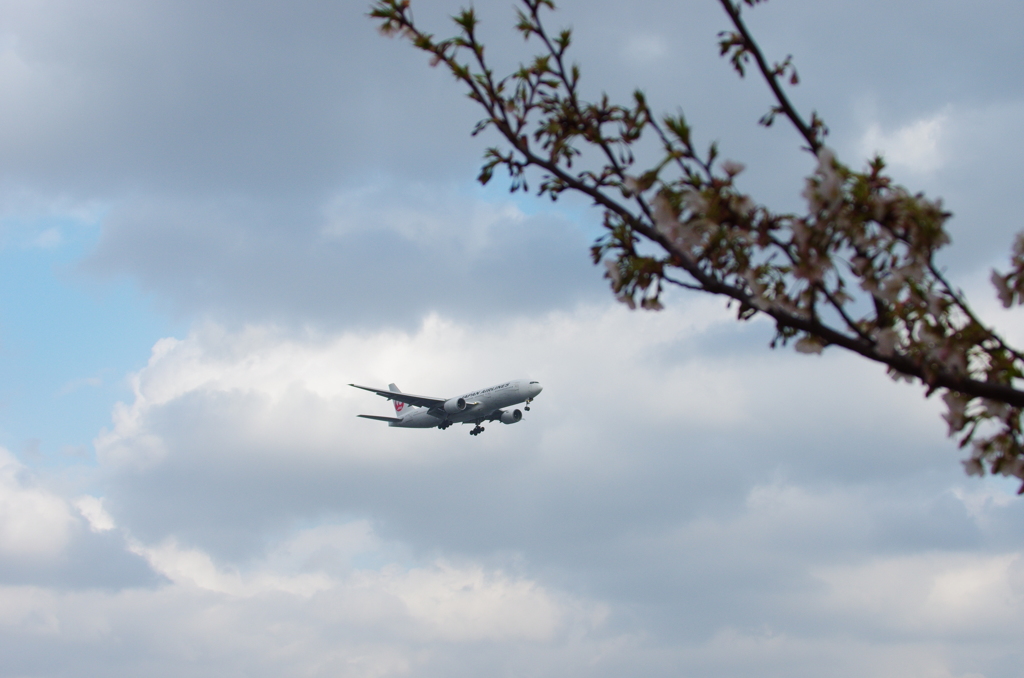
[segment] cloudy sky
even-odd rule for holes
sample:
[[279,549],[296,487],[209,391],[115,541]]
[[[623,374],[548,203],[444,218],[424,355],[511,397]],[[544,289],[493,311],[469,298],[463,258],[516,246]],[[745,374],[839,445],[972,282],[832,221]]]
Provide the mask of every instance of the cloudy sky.
[[[831,351],[816,358],[769,350],[770,324],[738,324],[718,300],[673,293],[662,313],[635,313],[615,303],[587,254],[600,218],[585,202],[510,195],[501,177],[484,189],[473,182],[486,140],[468,135],[478,115],[449,77],[404,43],[379,36],[363,2],[1,1],[0,10],[0,674],[7,676],[612,676],[1008,678],[1024,674],[1024,502],[1003,479],[966,478],[935,403],[875,367]],[[942,262],[987,319],[1024,344],[1024,321],[1001,311],[985,281],[1021,226],[1024,143],[1024,5],[1016,1],[775,0],[748,15],[771,58],[793,54],[803,80],[793,98],[827,119],[838,155],[854,165],[882,150],[900,183],[946,200],[954,242]],[[714,0],[564,0],[550,24],[573,26],[587,94],[621,97],[640,86],[658,111],[684,110],[701,138],[747,166],[740,186],[777,209],[800,209],[801,180],[814,166],[791,129],[755,125],[770,103],[762,82],[738,79],[717,56],[716,36],[727,20]],[[387,402],[345,384],[397,384],[411,392],[449,396],[519,376],[540,380],[546,388],[524,421],[470,438],[466,429],[393,431],[356,413],[388,414]],[[479,0],[484,33],[497,66],[509,69],[531,52],[512,31],[511,0]],[[457,0],[413,0],[418,20],[444,34]]]

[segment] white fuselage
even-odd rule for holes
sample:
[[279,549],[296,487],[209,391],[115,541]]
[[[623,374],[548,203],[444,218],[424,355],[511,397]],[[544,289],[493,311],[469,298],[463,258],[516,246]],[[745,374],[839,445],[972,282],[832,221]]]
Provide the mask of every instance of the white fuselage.
[[451,400],[463,399],[466,404],[465,409],[455,412],[439,412],[437,408],[431,409],[406,405],[411,411],[400,415],[400,421],[391,421],[389,425],[394,427],[427,428],[434,427],[445,422],[462,423],[478,422],[490,418],[497,410],[528,401],[538,395],[542,389],[538,382],[525,379],[518,379],[462,395]]

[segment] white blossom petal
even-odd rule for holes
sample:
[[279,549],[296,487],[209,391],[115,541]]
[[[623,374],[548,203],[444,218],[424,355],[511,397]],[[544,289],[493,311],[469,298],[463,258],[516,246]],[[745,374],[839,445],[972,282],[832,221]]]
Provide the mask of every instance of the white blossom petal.
[[821,354],[824,347],[823,343],[817,337],[805,336],[796,342],[795,346],[795,350],[800,353],[811,354]]

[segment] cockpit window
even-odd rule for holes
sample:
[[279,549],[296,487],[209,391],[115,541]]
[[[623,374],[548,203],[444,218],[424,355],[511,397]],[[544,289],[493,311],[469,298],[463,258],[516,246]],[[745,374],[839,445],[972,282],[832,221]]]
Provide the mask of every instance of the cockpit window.
[[531,381],[530,384],[539,384],[539,382],[535,381]]

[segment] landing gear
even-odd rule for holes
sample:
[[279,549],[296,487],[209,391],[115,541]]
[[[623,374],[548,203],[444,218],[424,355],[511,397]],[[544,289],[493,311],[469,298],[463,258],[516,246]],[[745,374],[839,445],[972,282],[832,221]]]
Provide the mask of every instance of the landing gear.
[[525,402],[524,409],[526,411],[530,411],[530,406],[528,405],[532,402],[532,398],[528,398]]
[[440,430],[444,430],[451,426],[453,422],[449,421],[445,421],[437,425]]
[[481,425],[477,425],[470,431],[470,435],[476,436],[483,432],[485,430],[484,427],[480,426]]

